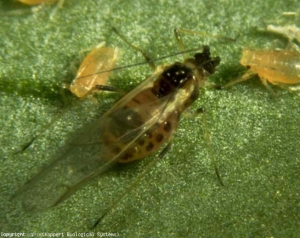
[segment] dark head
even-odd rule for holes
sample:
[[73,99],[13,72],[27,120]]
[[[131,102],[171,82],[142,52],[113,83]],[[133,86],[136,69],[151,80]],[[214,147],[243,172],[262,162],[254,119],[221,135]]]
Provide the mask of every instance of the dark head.
[[220,57],[216,57],[212,58],[210,56],[210,50],[209,46],[203,46],[203,52],[201,53],[196,53],[194,56],[196,63],[196,67],[199,68],[201,67],[202,68],[207,72],[212,75],[215,71],[216,66],[218,66],[220,62]]

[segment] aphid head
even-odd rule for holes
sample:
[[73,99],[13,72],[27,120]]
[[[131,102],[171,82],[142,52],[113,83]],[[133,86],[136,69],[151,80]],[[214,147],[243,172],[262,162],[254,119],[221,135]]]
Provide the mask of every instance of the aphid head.
[[256,53],[257,51],[251,49],[245,48],[244,50],[243,48],[242,56],[240,62],[240,64],[248,68],[249,70],[251,67],[251,65],[259,63],[258,62],[259,58],[258,58]]
[[194,56],[196,64],[197,69],[201,69],[205,70],[208,74],[213,74],[215,71],[216,66],[218,66],[220,62],[220,57],[216,57],[212,58],[210,56],[210,50],[209,46],[204,46],[203,48],[203,52],[201,53],[196,53]]

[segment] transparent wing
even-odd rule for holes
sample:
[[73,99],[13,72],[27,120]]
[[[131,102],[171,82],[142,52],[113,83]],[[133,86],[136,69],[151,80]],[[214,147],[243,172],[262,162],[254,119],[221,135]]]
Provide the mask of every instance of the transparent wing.
[[[55,206],[66,199],[92,178],[105,172],[120,159],[120,155],[134,144],[139,136],[142,135],[160,119],[165,113],[170,100],[170,96],[160,99],[159,105],[155,102],[156,111],[141,125],[132,130],[129,130],[126,134],[122,134],[122,138],[118,138],[126,145],[119,153],[111,157],[109,152],[110,148],[102,143],[104,130],[115,118],[111,116],[115,111],[119,115],[127,115],[129,110],[124,107],[137,93],[146,88],[152,86],[153,82],[161,72],[157,71],[141,84],[122,98],[106,113],[102,117],[90,124],[84,127],[77,135],[75,139],[70,141],[58,154],[53,162],[45,168],[22,188],[14,196],[21,197],[25,211],[40,211]],[[144,110],[145,104],[135,107],[135,111]]]

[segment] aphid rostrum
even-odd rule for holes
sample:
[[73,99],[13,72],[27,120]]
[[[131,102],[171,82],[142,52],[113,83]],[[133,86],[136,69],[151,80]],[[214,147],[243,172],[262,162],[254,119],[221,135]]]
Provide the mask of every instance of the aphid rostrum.
[[[167,144],[166,149],[178,125],[181,114],[198,98],[200,89],[204,84],[208,76],[214,73],[220,62],[220,57],[210,57],[210,48],[204,45],[202,53],[197,53],[191,58],[186,58],[182,63],[178,62],[164,66],[158,66],[153,74],[131,91],[124,96],[109,110],[94,122],[86,126],[78,136],[63,148],[56,160],[43,170],[15,194],[21,197],[25,210],[35,211],[42,210],[55,206],[67,198],[91,179],[103,173],[116,163],[125,163],[143,158],[159,150],[163,144]],[[183,44],[176,30],[175,34],[182,49]]]
[[[105,43],[101,43],[91,51],[85,58],[81,64],[78,70],[75,78],[70,85],[69,90],[78,97],[81,98],[85,97],[88,94],[95,90],[97,85],[106,86],[111,69],[113,69],[118,55],[118,48],[104,47]],[[99,73],[96,72],[103,72]]]
[[245,81],[249,79],[257,74],[262,82],[271,93],[273,93],[272,89],[268,83],[281,86],[287,87],[294,86],[300,84],[300,53],[295,51],[281,50],[254,50],[245,48],[243,51],[242,56],[240,63],[248,68],[248,71],[240,78],[228,83],[223,87],[226,88],[240,82]]

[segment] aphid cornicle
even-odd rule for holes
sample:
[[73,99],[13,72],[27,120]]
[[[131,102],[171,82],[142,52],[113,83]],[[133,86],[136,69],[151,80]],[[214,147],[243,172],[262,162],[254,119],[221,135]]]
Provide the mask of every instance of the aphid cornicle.
[[[81,64],[78,70],[75,78],[70,85],[70,91],[78,97],[82,98],[93,91],[96,87],[98,85],[106,86],[111,69],[113,69],[118,55],[118,48],[104,47],[105,42],[103,42],[93,49],[85,58]],[[98,74],[96,72],[103,72],[104,73]]]
[[154,73],[139,85],[119,100],[112,108],[91,124],[84,127],[81,133],[60,152],[58,158],[20,189],[16,195],[22,198],[24,209],[32,211],[43,210],[58,204],[67,198],[88,181],[96,176],[101,174],[117,162],[125,163],[143,158],[157,151],[163,144],[167,143],[177,128],[181,113],[185,110],[198,98],[199,90],[204,84],[207,76],[214,73],[220,62],[220,57],[211,58],[209,46],[203,46],[203,52],[195,54],[193,58],[186,58],[183,63],[177,62],[171,65],[157,67]]
[[272,89],[268,84],[268,82],[274,85],[279,85],[288,87],[300,84],[300,53],[295,51],[281,50],[254,50],[245,48],[243,51],[242,57],[240,63],[244,66],[248,67],[248,71],[240,78],[229,83],[224,86],[225,88],[233,85],[240,82],[245,81],[249,79],[254,75],[258,75],[263,83],[269,91],[273,93]]

